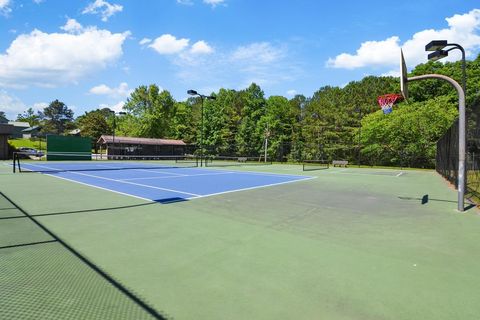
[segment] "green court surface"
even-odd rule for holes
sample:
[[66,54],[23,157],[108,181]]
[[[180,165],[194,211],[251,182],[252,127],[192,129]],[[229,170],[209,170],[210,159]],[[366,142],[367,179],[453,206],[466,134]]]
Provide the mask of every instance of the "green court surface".
[[433,171],[339,168],[303,172],[300,165],[283,165],[236,167],[227,169],[315,176],[314,179],[166,204],[152,202],[40,174],[12,174],[8,163],[0,163],[0,319],[319,319],[477,319],[480,312],[480,216],[476,207],[459,214],[456,210],[456,191]]

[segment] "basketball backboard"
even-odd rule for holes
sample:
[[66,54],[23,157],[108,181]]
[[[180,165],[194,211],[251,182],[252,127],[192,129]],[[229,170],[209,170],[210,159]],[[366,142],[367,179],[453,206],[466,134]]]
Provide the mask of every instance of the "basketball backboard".
[[401,94],[402,94],[405,101],[409,100],[408,99],[408,84],[407,69],[402,49],[401,48],[400,57],[400,82]]

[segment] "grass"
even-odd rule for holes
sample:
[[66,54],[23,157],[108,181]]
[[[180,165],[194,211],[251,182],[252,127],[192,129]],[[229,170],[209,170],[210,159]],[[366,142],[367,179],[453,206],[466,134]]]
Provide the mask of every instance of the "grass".
[[41,150],[46,150],[46,143],[45,139],[32,138],[26,139],[28,138],[18,138],[16,139],[10,139],[8,140],[9,144],[16,148],[23,147],[36,148],[34,149]]

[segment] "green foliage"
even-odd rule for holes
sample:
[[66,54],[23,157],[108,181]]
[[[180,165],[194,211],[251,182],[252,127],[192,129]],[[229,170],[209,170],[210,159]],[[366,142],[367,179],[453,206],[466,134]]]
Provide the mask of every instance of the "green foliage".
[[[266,98],[261,88],[254,83],[242,91],[222,89],[215,93],[216,100],[203,100],[198,97],[190,97],[186,102],[176,102],[168,91],[161,91],[157,85],[141,86],[134,90],[124,107],[128,114],[117,119],[117,135],[181,139],[190,144],[200,144],[200,137],[206,153],[217,155],[258,156],[264,153],[265,139],[268,139],[268,156],[278,161],[299,161],[305,159],[342,159],[355,162],[361,157],[362,163],[390,165],[403,165],[431,167],[435,153],[436,141],[454,121],[458,99],[455,92],[448,83],[436,80],[426,80],[409,83],[411,98],[409,104],[401,103],[394,107],[394,113],[384,116],[377,103],[377,97],[389,93],[400,93],[399,78],[367,76],[361,80],[350,82],[344,88],[328,86],[322,87],[309,98],[299,94],[290,100],[280,96],[271,96]],[[480,108],[480,55],[476,60],[467,62],[467,101],[468,119],[470,127],[480,128],[480,113],[471,112]],[[461,62],[447,63],[429,62],[416,66],[411,75],[434,73],[447,75],[461,82]],[[201,123],[203,102],[203,132]]]
[[26,111],[21,114],[18,114],[17,117],[16,121],[24,122],[28,122],[31,127],[37,125],[41,124],[40,123],[41,114],[39,113],[36,114],[33,109],[34,108],[28,108]]
[[72,110],[67,107],[64,103],[58,100],[54,100],[54,101],[50,103],[48,107],[44,108],[44,109],[40,116],[43,127],[43,132],[57,134],[64,134],[66,130],[70,130],[74,128],[73,118],[74,114]]
[[263,135],[265,128],[258,127],[259,120],[266,114],[264,93],[258,85],[252,83],[247,89],[242,91],[239,93],[243,106],[240,114],[241,118],[237,136],[236,139],[239,154],[250,156],[253,156],[258,154],[262,147],[263,141]]
[[391,114],[386,115],[380,110],[365,117],[362,121],[361,133],[362,157],[370,160],[371,164],[384,165],[413,165],[425,167],[432,167],[434,163],[436,147],[435,143],[452,124],[458,114],[455,103],[451,102],[448,96],[443,96],[423,102],[419,102],[407,104],[403,103],[396,106]]
[[149,86],[141,86],[135,89],[123,107],[131,116],[125,120],[128,133],[132,135],[142,136],[140,137],[161,138],[168,137],[172,134],[171,121],[174,111],[175,101],[168,91],[160,91],[157,85],[153,84]]
[[111,124],[106,120],[113,117],[113,115],[109,109],[98,109],[93,111],[84,113],[84,115],[80,116],[76,119],[78,127],[81,129],[81,136],[86,137],[90,137],[92,140],[92,145],[95,145],[101,135],[108,134],[112,134],[113,130],[113,123]]

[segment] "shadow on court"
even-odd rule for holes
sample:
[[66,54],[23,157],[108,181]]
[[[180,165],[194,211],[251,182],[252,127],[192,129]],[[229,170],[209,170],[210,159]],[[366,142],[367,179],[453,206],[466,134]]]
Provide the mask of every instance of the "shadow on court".
[[[431,201],[442,202],[453,203],[457,203],[457,201],[440,199],[432,198],[431,199],[427,193],[420,198],[421,197],[406,197],[398,196],[399,199],[405,200],[409,200],[420,201],[422,205],[428,204],[430,200]],[[465,208],[465,210],[469,210],[476,207],[476,206],[477,205],[469,203]]]
[[142,299],[111,277],[99,267],[67,244],[55,234],[0,192],[0,209],[16,209],[18,216],[24,218],[13,221],[6,219],[0,222],[0,269],[4,271],[0,275],[0,309],[5,319],[115,319],[167,319]]

